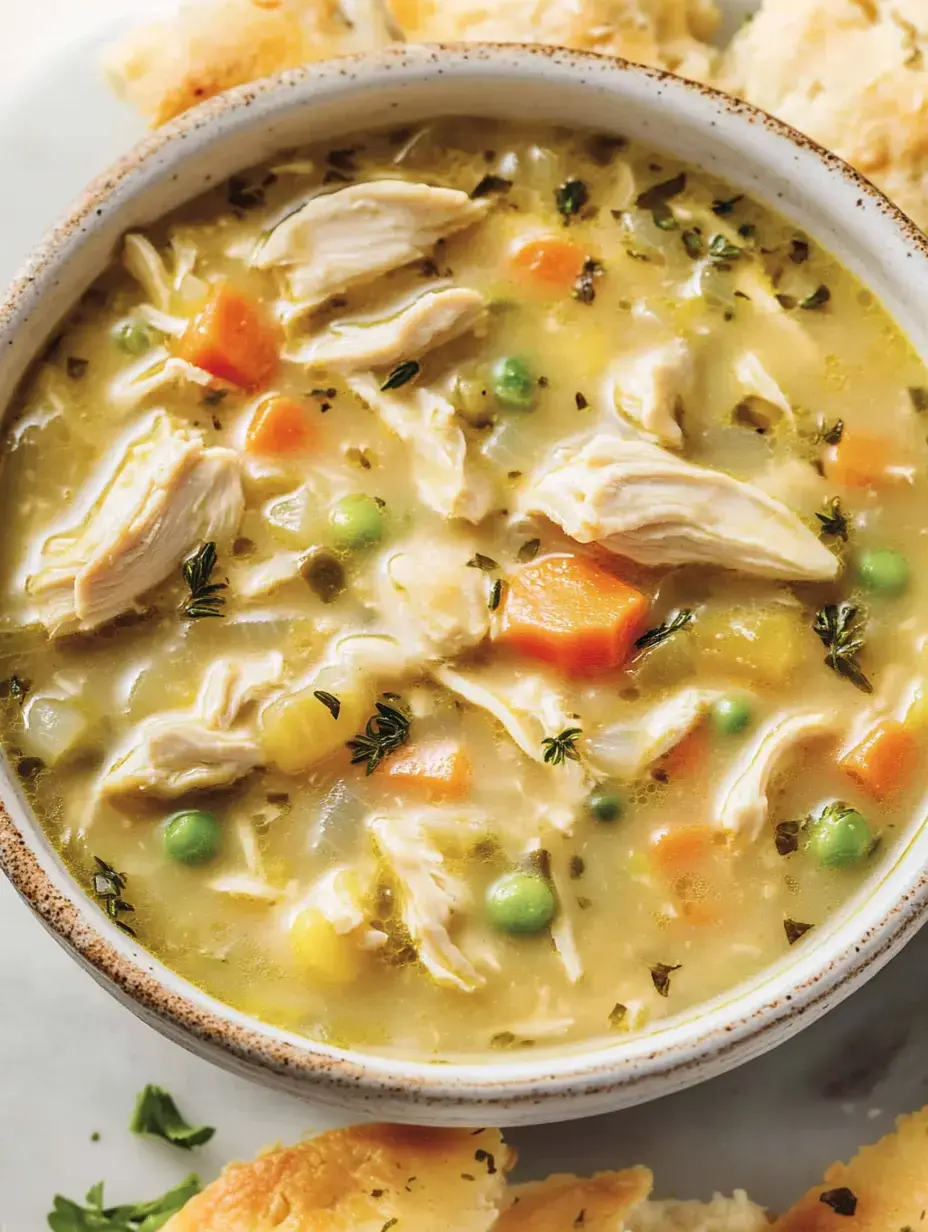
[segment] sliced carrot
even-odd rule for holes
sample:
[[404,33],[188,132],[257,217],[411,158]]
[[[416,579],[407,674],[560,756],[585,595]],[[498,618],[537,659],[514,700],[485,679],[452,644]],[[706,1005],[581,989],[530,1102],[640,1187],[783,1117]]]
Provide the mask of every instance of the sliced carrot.
[[699,723],[678,742],[660,761],[660,769],[671,779],[693,777],[706,765],[709,752],[709,740],[708,729],[705,723]]
[[901,721],[886,719],[880,722],[865,736],[863,740],[840,759],[839,766],[875,799],[883,799],[897,794],[908,786],[915,770],[917,757],[917,742],[912,732]]
[[716,848],[716,832],[707,825],[693,824],[678,826],[659,836],[652,846],[654,862],[663,873],[675,876],[685,873],[711,856]]
[[878,487],[897,481],[898,476],[892,472],[894,467],[900,465],[892,442],[887,438],[845,429],[838,444],[832,447],[826,452],[825,467],[827,477],[840,486],[853,488]]
[[282,395],[274,395],[263,400],[257,407],[247,431],[246,448],[249,453],[260,456],[279,456],[305,453],[311,450],[316,440],[316,434],[305,406],[295,399]]
[[279,359],[280,336],[277,327],[267,319],[259,304],[230,284],[223,282],[214,286],[204,307],[190,323],[180,341],[178,354],[183,358],[219,378],[245,388],[255,388],[263,384],[275,370]]
[[511,256],[511,266],[530,281],[545,289],[570,289],[582,272],[586,256],[584,249],[572,241],[555,237],[544,237],[526,241]]
[[404,747],[384,763],[387,775],[393,783],[406,789],[411,793],[431,801],[458,801],[468,797],[473,781],[473,764],[467,752],[453,741],[437,741]]
[[551,664],[570,675],[583,676],[593,675],[621,667],[632,653],[636,638],[642,633],[648,609],[648,598],[612,573],[582,556],[555,556],[524,566],[511,580],[506,591],[501,621],[495,639],[523,654]]

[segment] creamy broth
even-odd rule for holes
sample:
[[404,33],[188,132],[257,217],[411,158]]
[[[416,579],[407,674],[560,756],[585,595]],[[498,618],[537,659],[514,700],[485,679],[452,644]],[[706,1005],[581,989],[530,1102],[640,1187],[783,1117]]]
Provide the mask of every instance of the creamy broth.
[[213,191],[138,237],[82,300],[20,392],[2,448],[3,740],[42,822],[83,887],[148,949],[200,987],[256,1017],[330,1043],[441,1058],[617,1036],[721,994],[785,955],[861,886],[914,815],[928,704],[921,682],[926,600],[921,577],[928,375],[876,300],[808,236],[704,172],[632,144],[588,134],[458,120],[296,151]]

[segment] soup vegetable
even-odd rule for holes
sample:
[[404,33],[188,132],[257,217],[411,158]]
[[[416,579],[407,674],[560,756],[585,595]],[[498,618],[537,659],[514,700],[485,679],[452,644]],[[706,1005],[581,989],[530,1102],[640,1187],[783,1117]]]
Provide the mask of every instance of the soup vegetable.
[[696,169],[611,136],[453,120],[295,152],[212,191],[162,224],[126,237],[119,258],[87,294],[21,390],[2,448],[3,741],[40,818],[77,877],[117,924],[194,983],[254,1016],[335,1044],[443,1058],[617,1036],[719,995],[782,957],[854,893],[912,818],[928,708],[921,680],[926,598],[917,566],[926,487],[928,376],[879,303],[826,253],[771,211]]

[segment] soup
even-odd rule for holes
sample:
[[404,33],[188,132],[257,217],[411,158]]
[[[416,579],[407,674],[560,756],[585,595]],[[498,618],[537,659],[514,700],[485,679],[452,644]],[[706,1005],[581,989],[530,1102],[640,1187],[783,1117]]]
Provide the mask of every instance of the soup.
[[783,957],[857,890],[914,815],[928,704],[920,679],[926,594],[917,570],[926,488],[928,375],[872,295],[805,234],[703,171],[611,136],[453,120],[293,152],[219,187],[124,245],[21,388],[2,446],[3,742],[45,828],[80,882],[122,929],[198,986],[256,1017],[331,1044],[441,1058],[618,1037],[721,994]]

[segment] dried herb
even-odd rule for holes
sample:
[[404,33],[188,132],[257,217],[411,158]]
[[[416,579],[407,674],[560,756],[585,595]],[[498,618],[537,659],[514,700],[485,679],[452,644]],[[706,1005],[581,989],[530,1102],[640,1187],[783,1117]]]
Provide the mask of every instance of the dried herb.
[[491,572],[500,568],[499,564],[493,559],[485,555],[478,552],[467,562],[468,567],[478,568],[482,571]]
[[333,719],[337,721],[339,717],[341,709],[341,703],[339,698],[332,694],[321,690],[314,690],[313,697],[328,709]]
[[663,963],[659,963],[650,968],[650,972],[653,984],[659,995],[666,998],[669,994],[670,986],[670,975],[681,968],[681,964],[669,965]]
[[230,206],[237,209],[246,210],[263,206],[265,202],[265,196],[263,188],[259,185],[251,185],[245,176],[235,175],[229,179],[227,189],[227,200]]
[[627,1006],[621,1003],[616,1003],[613,1008],[609,1013],[608,1020],[611,1026],[616,1027],[622,1025],[626,1019],[628,1014],[628,1010]]
[[472,199],[479,199],[495,193],[506,193],[510,191],[513,185],[513,181],[494,174],[486,174],[469,194]]
[[733,244],[722,234],[717,234],[709,241],[708,254],[711,262],[716,265],[726,265],[739,259],[744,250]]
[[[636,206],[643,209],[651,210],[653,215],[655,210],[667,209],[666,203],[683,192],[687,183],[686,172],[682,172],[677,175],[665,181],[656,184],[641,192],[636,199]],[[655,221],[660,227],[660,223],[655,217]]]
[[591,158],[600,166],[608,166],[614,158],[615,154],[626,147],[628,143],[625,137],[607,134],[596,134],[589,138],[586,144],[587,151]]
[[108,1207],[104,1206],[104,1187],[102,1181],[91,1187],[85,1198],[86,1207],[57,1194],[53,1201],[53,1209],[47,1216],[48,1227],[54,1232],[157,1232],[194,1197],[200,1192],[199,1178],[192,1173],[178,1186],[159,1197],[148,1202]]
[[798,821],[791,820],[778,823],[775,828],[775,844],[778,854],[785,857],[796,852],[799,846],[799,835],[803,824]]
[[208,1142],[215,1135],[215,1128],[207,1126],[193,1127],[186,1122],[171,1095],[161,1087],[149,1084],[139,1093],[129,1125],[130,1132],[158,1137],[183,1150],[188,1150]]
[[420,372],[420,364],[412,359],[400,363],[392,370],[381,386],[382,391],[395,390],[405,385],[414,379]]
[[677,612],[667,621],[647,631],[636,640],[635,647],[640,650],[650,649],[664,641],[673,634],[686,626],[692,621],[694,614],[691,609],[682,609]]
[[701,234],[695,228],[682,231],[681,238],[684,247],[688,255],[693,259],[697,259],[702,255],[704,247]]
[[742,238],[749,239],[753,239],[756,233],[756,225],[752,223],[743,223],[738,228],[738,233]]
[[8,698],[22,706],[30,688],[30,684],[15,674],[0,683],[0,697]]
[[789,259],[795,264],[802,264],[808,260],[810,252],[810,247],[807,241],[795,238],[791,242],[790,246]]
[[830,1207],[838,1216],[853,1217],[857,1208],[857,1197],[848,1187],[840,1187],[820,1193],[820,1202]]
[[583,876],[585,869],[585,861],[578,854],[571,857],[569,865],[569,875],[571,879],[578,879]]
[[729,199],[716,199],[712,204],[711,208],[713,213],[717,216],[722,217],[730,215],[734,210],[735,206],[743,200],[743,194]]
[[848,537],[848,521],[841,509],[840,499],[835,497],[825,504],[825,512],[817,512],[815,516],[821,524],[820,536],[833,536],[847,543]]
[[588,204],[590,197],[589,188],[584,181],[574,178],[569,178],[556,189],[555,196],[556,206],[566,225]]
[[795,297],[787,294],[777,293],[775,297],[780,306],[786,311],[790,311],[796,307],[797,301]]
[[201,400],[204,405],[212,407],[216,407],[220,404],[227,398],[229,391],[225,389],[214,388],[216,389],[208,389],[203,395]]
[[491,612],[495,612],[499,607],[503,596],[504,584],[502,579],[496,579],[492,586],[488,602],[488,607]]
[[353,148],[342,148],[330,150],[326,159],[330,165],[340,171],[351,174],[358,171],[356,157],[357,151]]
[[843,420],[839,418],[829,427],[822,425],[819,435],[823,442],[830,445],[835,445],[839,444],[842,438],[845,426]]
[[792,920],[788,918],[784,918],[784,929],[787,939],[789,945],[792,946],[807,932],[813,927],[813,925]]
[[578,391],[575,395],[575,403],[578,410],[583,410],[588,409],[589,403],[583,393]]
[[533,560],[537,556],[541,546],[540,539],[535,538],[527,541],[521,546],[517,554],[517,560],[521,563],[527,563]]
[[127,882],[125,874],[120,873],[100,858],[94,855],[96,869],[92,878],[93,893],[110,919],[124,932],[130,936],[136,937],[135,931],[121,919],[121,914],[134,912],[134,907],[122,897]]
[[410,722],[409,716],[394,706],[381,702],[376,702],[376,714],[367,723],[364,731],[345,745],[352,751],[351,764],[366,763],[366,774],[371,775],[384,758],[397,750],[408,741]]
[[225,604],[225,598],[219,593],[227,588],[227,583],[213,583],[210,579],[217,562],[216,543],[207,542],[185,561],[182,568],[183,578],[190,591],[190,597],[182,607],[182,614],[189,619],[220,617],[224,614],[219,609]]
[[908,393],[913,409],[919,413],[923,413],[928,410],[928,388],[918,386],[908,388]]
[[66,368],[67,376],[72,379],[78,380],[84,377],[89,367],[89,360],[74,356],[68,356],[66,360]]
[[337,558],[326,551],[318,550],[310,555],[301,565],[301,574],[315,595],[326,605],[336,601],[344,591],[346,586],[344,568]]
[[394,1227],[398,1222],[398,1217],[392,1217],[385,1222],[380,1231],[381,1232],[390,1232],[390,1229]]
[[798,307],[805,310],[816,310],[827,304],[831,298],[831,293],[827,285],[821,284],[809,295],[799,300]]
[[486,1163],[488,1175],[493,1175],[497,1173],[497,1168],[494,1155],[484,1149],[480,1148],[475,1151],[474,1157],[476,1162],[482,1162]]
[[580,760],[579,754],[575,746],[577,740],[582,734],[582,728],[573,727],[565,729],[555,737],[545,738],[542,742],[543,760],[546,764],[559,765],[567,760],[576,761]]
[[594,303],[596,295],[595,279],[601,277],[605,271],[603,264],[594,258],[587,258],[584,262],[581,272],[574,284],[572,292],[573,298],[582,303],[588,305]]
[[858,663],[858,656],[864,645],[862,634],[862,622],[858,618],[858,607],[846,601],[837,604],[829,604],[819,610],[814,618],[813,629],[828,651],[824,662],[840,676],[848,680],[865,693],[873,693],[873,687]]

